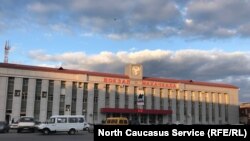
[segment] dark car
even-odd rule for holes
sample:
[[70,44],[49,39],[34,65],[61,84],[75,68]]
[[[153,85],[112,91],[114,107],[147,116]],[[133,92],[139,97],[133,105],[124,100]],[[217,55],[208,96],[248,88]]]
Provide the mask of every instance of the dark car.
[[9,124],[5,121],[0,121],[0,131],[1,133],[5,133],[9,132],[10,126],[9,128]]
[[140,124],[139,120],[130,120],[129,123],[129,125],[140,125]]

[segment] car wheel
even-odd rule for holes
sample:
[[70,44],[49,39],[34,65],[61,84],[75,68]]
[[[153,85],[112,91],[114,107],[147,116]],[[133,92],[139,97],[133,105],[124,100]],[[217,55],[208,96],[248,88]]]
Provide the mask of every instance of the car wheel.
[[74,135],[76,132],[76,130],[74,129],[70,129],[68,133],[70,135]]
[[91,133],[92,132],[91,129],[88,129],[88,132]]
[[34,127],[32,130],[31,128],[31,132],[34,133],[35,131]]
[[17,133],[20,133],[22,129],[17,129]]
[[46,135],[48,135],[50,132],[50,130],[48,129],[43,129],[43,133]]

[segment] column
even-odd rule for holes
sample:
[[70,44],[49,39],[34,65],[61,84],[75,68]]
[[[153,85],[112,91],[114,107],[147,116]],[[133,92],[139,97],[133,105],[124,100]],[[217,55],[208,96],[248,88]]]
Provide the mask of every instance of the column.
[[53,115],[59,115],[59,106],[61,91],[61,81],[54,81],[54,86],[53,99],[52,114]]
[[134,87],[133,86],[129,86],[128,89],[128,97],[129,95],[128,102],[128,108],[130,109],[134,109]]
[[224,93],[220,93],[221,101],[220,100],[221,112],[221,124],[225,124],[226,123],[225,118],[225,100]]
[[87,118],[87,122],[94,123],[93,120],[93,111],[94,97],[94,83],[88,83],[88,93],[87,108],[88,108],[87,111],[87,116],[86,114]]
[[194,93],[193,91],[194,97],[194,124],[199,124],[199,104],[198,101],[199,103],[198,98],[198,93],[196,90]]
[[28,83],[28,87],[27,102],[26,115],[32,117],[34,117],[34,109],[35,95],[35,91],[36,85],[35,87],[36,82],[36,79],[29,79]]
[[115,96],[115,89],[116,85],[114,85],[110,84],[110,91],[109,104],[110,109],[111,108],[115,108],[115,99],[116,101]]
[[145,102],[146,106],[146,109],[151,109],[152,101],[152,88],[146,87],[145,98],[146,96],[146,104]]
[[155,109],[159,110],[160,108],[160,89],[159,88],[155,88],[154,101],[155,99],[154,103],[155,105],[154,104]]
[[172,106],[171,104],[172,110],[173,113],[172,114],[172,123],[175,124],[176,122],[176,91],[177,90],[173,89],[169,92],[171,92],[171,100]]
[[67,115],[71,115],[71,108],[72,94],[72,81],[66,81],[66,86],[65,90],[66,88],[65,101],[65,113],[63,114]]
[[208,115],[207,115],[209,119],[209,120],[208,124],[212,124],[212,102],[213,104],[211,92],[208,92],[207,95],[208,95],[207,100],[209,108],[208,106],[208,108],[209,112],[208,110]]
[[202,124],[207,124],[206,120],[206,116],[209,116],[207,115],[206,114],[206,103],[205,98],[206,100],[205,96],[205,92],[201,92],[201,98],[202,106],[201,104],[202,108],[202,115],[201,113],[202,117]]
[[8,81],[8,77],[0,77],[0,85],[1,83],[0,88],[1,92],[0,93],[0,98],[1,96],[0,101],[0,114],[1,112],[0,117],[0,121],[5,121],[6,111],[6,105],[7,95]]
[[43,122],[46,121],[47,117],[47,106],[48,90],[48,80],[42,80],[42,84],[41,93],[42,91],[41,95],[40,108],[39,121]]
[[98,115],[97,113],[98,117],[98,120],[97,118],[98,123],[102,123],[102,120],[105,120],[106,117],[105,114],[101,113],[100,110],[100,109],[105,107],[105,91],[106,87],[105,89],[106,84],[99,84],[99,88],[98,99]]
[[22,83],[22,78],[15,77],[17,78],[15,78],[14,87],[14,93],[13,97],[12,110],[12,119],[13,117],[15,121],[19,119],[20,117],[21,103]]
[[82,115],[83,112],[82,109],[83,111],[82,106],[83,92],[83,82],[78,82],[77,92],[76,101],[76,115]]
[[123,85],[124,86],[120,86],[119,93],[119,108],[125,108],[125,86]]
[[214,111],[215,116],[214,114],[215,118],[215,120],[214,124],[219,124],[219,111],[218,107],[219,109],[218,105],[218,101],[219,103],[218,98],[218,93],[213,93],[214,95],[214,101],[215,99],[214,103],[214,107],[215,113]]
[[[155,88],[154,91],[154,108],[155,110],[159,110],[160,108],[160,89],[159,88]],[[156,121],[155,119],[157,125],[159,123],[158,119],[158,115],[156,115]]]
[[184,92],[185,91],[182,90],[178,91],[179,95],[179,96],[177,100],[179,100],[179,114],[180,118],[179,116],[179,122],[182,124],[184,124],[185,120],[184,113]]
[[187,109],[186,114],[187,112],[186,119],[186,124],[190,125],[191,123],[192,125],[192,110],[191,112],[192,107],[192,103],[191,99],[192,101],[191,97],[192,95],[191,91],[185,91],[186,95],[186,101],[187,99],[186,103],[187,101],[186,107],[187,105],[186,111]]
[[[168,100],[168,89],[163,89],[162,91],[163,105],[163,110],[169,110],[168,107],[168,103],[169,105]],[[169,123],[168,122],[168,115],[163,115],[163,124]]]

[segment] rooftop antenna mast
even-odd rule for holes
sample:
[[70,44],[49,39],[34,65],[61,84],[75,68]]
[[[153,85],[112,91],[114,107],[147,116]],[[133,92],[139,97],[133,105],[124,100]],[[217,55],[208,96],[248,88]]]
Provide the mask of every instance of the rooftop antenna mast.
[[4,50],[5,49],[4,59],[4,63],[8,63],[8,56],[10,48],[9,41],[6,41],[5,46]]

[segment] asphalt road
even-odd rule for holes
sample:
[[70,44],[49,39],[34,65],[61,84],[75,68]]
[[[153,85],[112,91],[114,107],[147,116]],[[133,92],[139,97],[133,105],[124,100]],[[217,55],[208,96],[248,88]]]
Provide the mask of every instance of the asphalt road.
[[94,141],[94,134],[92,133],[88,133],[87,131],[83,131],[79,132],[74,135],[69,135],[66,133],[57,133],[49,135],[44,135],[40,133],[31,133],[27,132],[21,133],[16,133],[16,131],[11,131],[8,133],[0,133],[0,141]]

